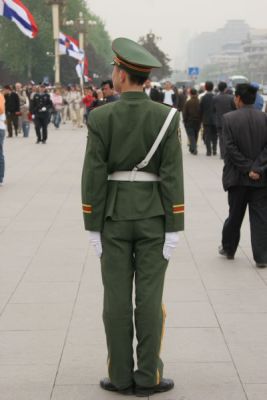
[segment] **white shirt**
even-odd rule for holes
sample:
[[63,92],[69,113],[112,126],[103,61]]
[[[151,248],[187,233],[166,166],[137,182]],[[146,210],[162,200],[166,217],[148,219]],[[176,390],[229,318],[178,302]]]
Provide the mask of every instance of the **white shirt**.
[[148,97],[150,97],[151,89],[152,88],[145,88],[145,93],[146,93]]
[[164,93],[164,98],[163,103],[168,105],[173,106],[173,101],[172,96],[174,93],[175,92],[171,89],[172,90],[165,90]]

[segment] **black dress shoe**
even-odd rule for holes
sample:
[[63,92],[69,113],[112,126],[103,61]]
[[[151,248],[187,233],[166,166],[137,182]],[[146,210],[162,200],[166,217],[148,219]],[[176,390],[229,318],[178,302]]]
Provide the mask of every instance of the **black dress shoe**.
[[143,387],[136,385],[135,392],[136,396],[139,397],[145,397],[153,395],[153,394],[166,392],[174,388],[174,384],[173,380],[169,379],[162,378],[161,382],[157,385],[152,387]]
[[124,389],[119,389],[114,386],[111,382],[109,378],[103,378],[100,382],[100,387],[105,390],[113,392],[117,392],[117,393],[125,395],[129,395],[133,394],[133,386],[130,386]]
[[228,259],[230,260],[234,259],[234,255],[229,253],[221,246],[219,246],[218,250],[219,254],[224,256]]
[[42,141],[40,139],[37,139],[36,144],[38,144]]
[[259,268],[267,268],[267,263],[256,263],[256,267]]

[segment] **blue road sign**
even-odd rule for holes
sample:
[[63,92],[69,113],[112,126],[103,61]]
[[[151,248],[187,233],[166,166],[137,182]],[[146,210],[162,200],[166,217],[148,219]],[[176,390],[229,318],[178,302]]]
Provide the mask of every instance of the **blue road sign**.
[[188,70],[188,75],[191,76],[198,76],[200,71],[199,67],[189,67]]

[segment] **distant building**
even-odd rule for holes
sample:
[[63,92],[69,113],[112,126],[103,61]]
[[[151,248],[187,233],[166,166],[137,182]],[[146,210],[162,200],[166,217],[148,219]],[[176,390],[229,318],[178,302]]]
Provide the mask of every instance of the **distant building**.
[[238,43],[240,43],[247,39],[250,29],[248,25],[245,21],[241,20],[228,20],[224,27],[219,29],[214,32],[204,32],[200,34],[191,40],[188,47],[188,65],[192,65],[202,67],[207,64],[212,56],[217,55],[222,53],[224,46],[231,46],[231,43],[234,47]]

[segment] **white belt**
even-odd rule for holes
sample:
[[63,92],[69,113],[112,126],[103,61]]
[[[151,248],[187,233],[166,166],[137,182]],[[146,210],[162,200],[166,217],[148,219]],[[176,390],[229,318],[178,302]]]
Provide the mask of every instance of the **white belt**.
[[144,182],[149,182],[160,181],[161,179],[160,177],[155,174],[151,173],[134,170],[130,171],[118,171],[108,175],[108,180],[111,181],[122,181],[137,182],[135,181]]

